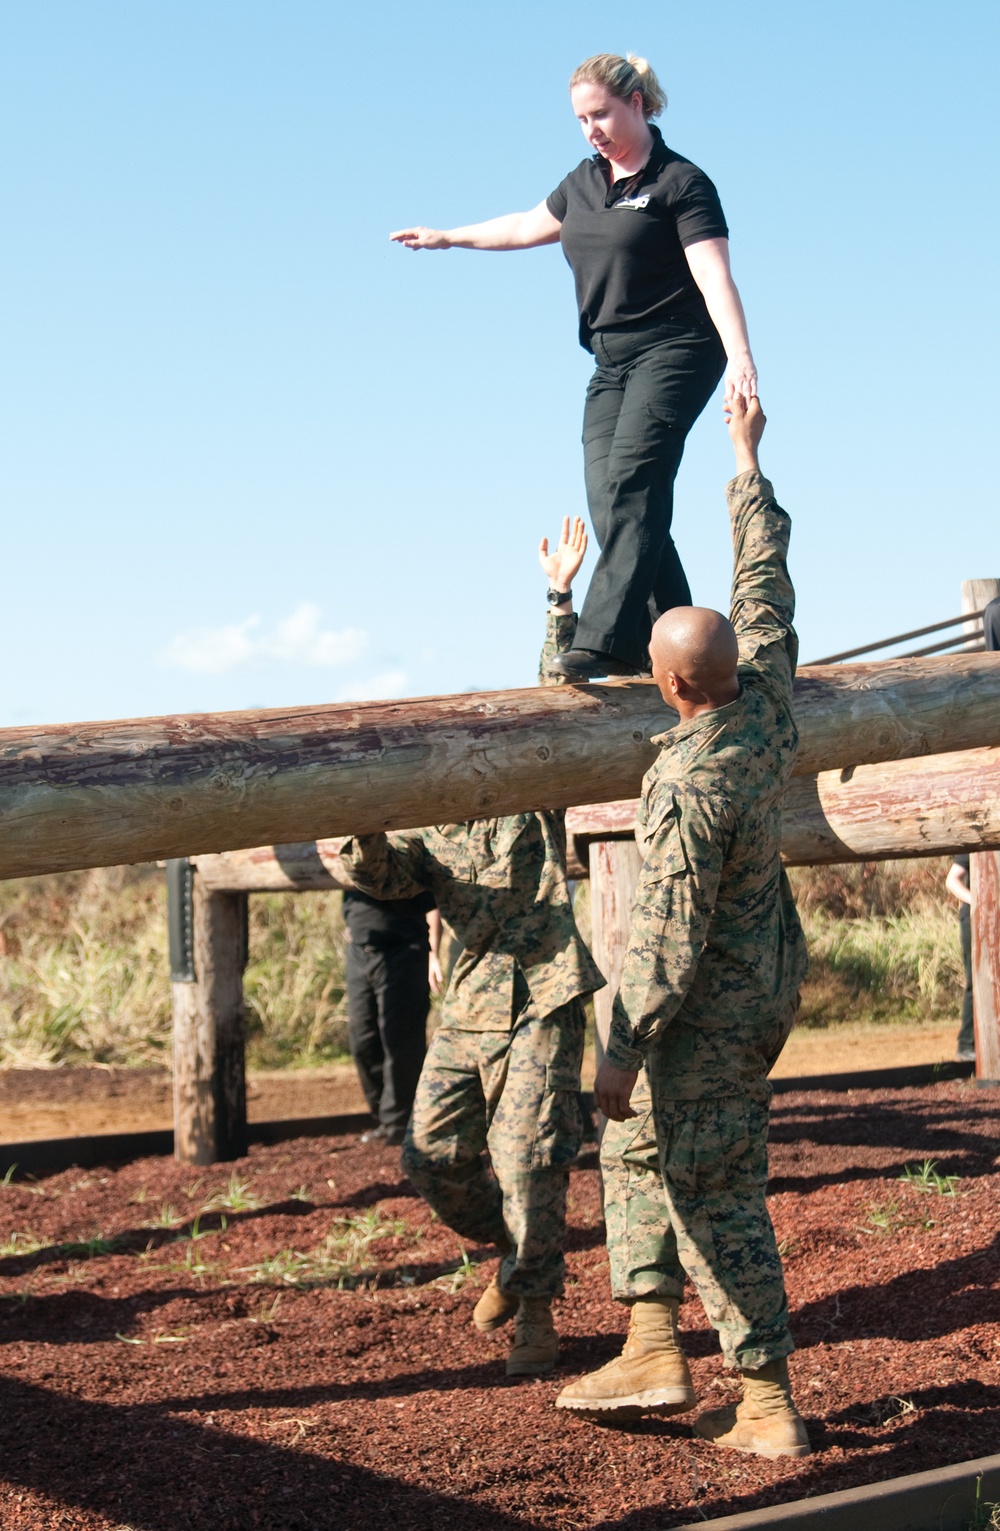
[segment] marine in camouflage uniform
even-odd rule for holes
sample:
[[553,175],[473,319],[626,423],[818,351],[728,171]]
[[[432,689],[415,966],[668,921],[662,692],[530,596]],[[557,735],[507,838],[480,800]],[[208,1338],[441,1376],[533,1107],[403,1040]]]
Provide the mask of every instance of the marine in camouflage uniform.
[[[421,1077],[402,1154],[404,1171],[445,1223],[464,1238],[504,1249],[498,1285],[514,1298],[549,1298],[562,1292],[568,1167],[579,1151],[583,1126],[578,1097],[585,1032],[584,997],[605,983],[577,930],[566,879],[563,814],[541,811],[348,840],[339,854],[357,887],[379,898],[405,898],[429,890],[461,946]],[[559,683],[548,674],[549,659],[570,644],[576,618],[549,612],[540,675],[542,683]]]
[[792,1351],[781,1264],[766,1203],[769,1072],[790,1032],[807,963],[804,937],[780,857],[781,811],[797,744],[791,696],[797,647],[793,626],[794,595],[785,564],[790,522],[760,473],[744,473],[727,487],[735,553],[731,619],[739,640],[739,697],[655,738],[661,752],[644,779],[636,832],[643,859],[619,994],[615,1002],[607,1058],[619,1069],[645,1068],[647,1090],[632,1098],[639,1117],[609,1124],[602,1145],[613,1294],[625,1302],[642,1295],[681,1296],[687,1271],[720,1338],[727,1364],[755,1370]]
[[[804,1455],[810,1448],[788,1388],[786,1356],[793,1350],[781,1263],[765,1199],[770,1070],[791,1030],[807,965],[804,937],[780,855],[782,805],[798,745],[791,697],[798,644],[793,627],[794,595],[786,564],[790,522],[760,471],[741,472],[726,488],[735,552],[731,621],[739,649],[734,681],[722,694],[734,699],[690,708],[674,728],[654,739],[660,754],[644,779],[635,832],[643,859],[606,1056],[610,1082],[620,1070],[623,1116],[626,1087],[638,1071],[630,1119],[608,1121],[601,1152],[613,1296],[632,1306],[629,1337],[621,1358],[564,1390],[559,1406],[606,1414],[626,1402],[639,1412],[678,1412],[696,1401],[675,1329],[677,1305],[689,1276],[721,1341],[725,1362],[744,1373],[742,1412],[702,1416],[695,1428],[708,1439],[769,1455]],[[757,403],[739,408],[739,419],[764,423]]]

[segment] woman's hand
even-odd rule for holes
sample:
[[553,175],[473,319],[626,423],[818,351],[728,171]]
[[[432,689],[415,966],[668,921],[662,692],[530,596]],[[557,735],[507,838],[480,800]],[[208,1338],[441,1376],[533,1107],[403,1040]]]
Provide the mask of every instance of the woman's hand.
[[588,536],[581,518],[575,518],[571,533],[569,516],[563,519],[561,538],[555,550],[550,555],[548,539],[543,537],[539,547],[539,561],[552,589],[564,592],[570,592],[573,578],[582,564],[588,546]]
[[431,229],[423,226],[418,226],[393,232],[389,236],[392,241],[397,242],[410,249],[430,249],[435,250],[448,249],[452,247],[448,234],[443,231]]
[[748,404],[757,394],[757,371],[751,355],[747,350],[733,356],[728,362],[725,375],[725,400],[728,405],[737,396],[741,396]]

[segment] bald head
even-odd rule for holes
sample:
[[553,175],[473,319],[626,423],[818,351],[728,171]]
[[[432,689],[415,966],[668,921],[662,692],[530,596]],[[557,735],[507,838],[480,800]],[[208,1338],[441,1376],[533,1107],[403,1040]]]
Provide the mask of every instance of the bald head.
[[667,702],[685,714],[684,701],[698,708],[718,706],[733,700],[738,693],[737,669],[738,645],[735,631],[728,619],[713,609],[697,607],[675,607],[663,614],[653,627],[649,648],[654,678]]

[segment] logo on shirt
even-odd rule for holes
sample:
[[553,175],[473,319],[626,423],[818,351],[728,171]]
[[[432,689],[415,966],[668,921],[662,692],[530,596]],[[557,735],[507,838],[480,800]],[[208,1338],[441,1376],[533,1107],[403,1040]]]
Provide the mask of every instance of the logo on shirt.
[[623,197],[613,205],[617,208],[624,208],[636,210],[641,210],[646,208],[650,201],[650,194],[639,196]]

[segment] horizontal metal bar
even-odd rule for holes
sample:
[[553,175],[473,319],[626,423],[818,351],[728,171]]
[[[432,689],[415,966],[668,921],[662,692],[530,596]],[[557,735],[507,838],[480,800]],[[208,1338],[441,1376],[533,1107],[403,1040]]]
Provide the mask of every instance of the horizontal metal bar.
[[965,645],[957,650],[962,653],[968,653],[985,651],[985,644],[982,640],[982,628],[980,627],[978,634],[974,634],[968,639],[963,636],[950,639],[943,642],[920,648],[895,657],[902,658],[924,657],[960,645]]
[[[936,632],[955,625],[982,619],[985,609],[963,614],[957,617],[916,629],[879,642],[868,644],[809,662],[815,665],[833,664],[869,653]],[[934,650],[922,650],[926,653]]]

